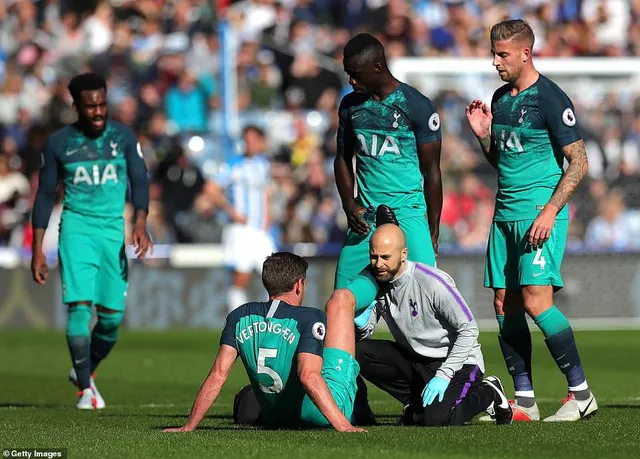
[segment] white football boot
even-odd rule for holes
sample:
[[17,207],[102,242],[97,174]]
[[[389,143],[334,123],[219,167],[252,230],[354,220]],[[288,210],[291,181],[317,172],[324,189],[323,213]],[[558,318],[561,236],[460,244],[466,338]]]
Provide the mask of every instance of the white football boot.
[[577,421],[596,414],[598,407],[596,400],[592,393],[587,400],[581,401],[576,400],[573,393],[569,393],[569,395],[566,399],[562,401],[562,405],[558,411],[553,415],[548,417],[543,420],[545,422],[556,422]]
[[[90,381],[90,389],[92,390],[95,401],[95,407],[91,409],[103,409],[106,407],[106,403],[98,390],[95,382],[94,375],[92,375]],[[79,388],[76,373],[74,367],[70,371],[68,379],[77,387]],[[80,409],[80,403],[79,402],[78,407]],[[89,409],[91,408],[81,408],[82,409]]]
[[[530,407],[524,407],[517,404],[515,400],[509,400],[509,403],[512,409],[513,413],[513,422],[523,422],[540,421],[540,413],[538,408],[537,403]],[[479,418],[478,417],[478,421],[483,422],[493,422],[493,418],[489,415],[486,415]]]
[[78,392],[79,400],[76,406],[77,409],[86,410],[95,410],[97,406],[97,401],[95,396],[91,388],[87,388],[82,391]]

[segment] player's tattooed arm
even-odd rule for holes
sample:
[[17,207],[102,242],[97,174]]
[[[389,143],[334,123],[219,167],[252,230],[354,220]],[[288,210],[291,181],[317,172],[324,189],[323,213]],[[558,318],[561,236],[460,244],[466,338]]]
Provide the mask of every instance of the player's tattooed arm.
[[418,148],[420,168],[422,174],[424,178],[424,193],[427,206],[427,217],[430,229],[432,242],[436,253],[438,248],[437,244],[439,235],[439,229],[443,200],[442,182],[440,165],[441,151],[441,140],[433,142],[419,145]]
[[588,160],[583,140],[578,140],[562,148],[569,165],[551,198],[534,221],[528,233],[528,238],[529,242],[534,249],[539,247],[543,243],[549,239],[554,225],[557,214],[568,201],[586,174],[588,169]]
[[167,432],[186,432],[195,430],[219,395],[237,358],[238,354],[237,350],[230,345],[222,344],[210,373],[204,381],[199,391],[190,413],[187,423],[183,427],[177,428],[168,428],[163,431]]
[[559,183],[550,200],[549,203],[556,207],[558,211],[566,204],[585,176],[588,170],[588,159],[584,142],[582,139],[563,147],[563,153],[569,164],[569,166]]

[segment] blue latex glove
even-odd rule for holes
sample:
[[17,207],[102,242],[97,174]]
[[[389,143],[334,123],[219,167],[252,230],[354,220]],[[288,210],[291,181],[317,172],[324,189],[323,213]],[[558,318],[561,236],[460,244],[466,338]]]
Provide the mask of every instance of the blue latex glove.
[[367,308],[366,310],[356,317],[354,321],[356,326],[359,328],[365,327],[369,321],[371,315],[377,304],[374,300]]
[[444,396],[445,392],[449,385],[450,381],[439,377],[435,375],[427,384],[423,390],[422,394],[423,400],[423,407],[426,407],[427,405],[431,405],[434,400],[438,395],[438,401],[442,403]]

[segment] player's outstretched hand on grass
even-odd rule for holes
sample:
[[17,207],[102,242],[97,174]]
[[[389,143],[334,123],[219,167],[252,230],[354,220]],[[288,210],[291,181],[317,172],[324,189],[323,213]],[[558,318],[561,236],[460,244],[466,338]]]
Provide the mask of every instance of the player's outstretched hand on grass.
[[46,258],[43,253],[34,253],[32,257],[31,265],[31,269],[34,281],[41,285],[44,285],[47,279],[48,275],[48,268]]
[[152,254],[153,252],[153,243],[148,233],[147,233],[145,225],[141,224],[136,224],[133,229],[132,237],[132,241],[135,248],[135,253],[138,259],[144,259],[148,252]]
[[475,99],[470,105],[465,108],[465,112],[469,125],[476,136],[481,139],[488,137],[491,132],[492,113],[489,107],[479,99]]
[[363,428],[350,425],[349,426],[342,429],[337,430],[341,432],[358,433],[363,433],[367,432],[367,430]]
[[359,205],[354,202],[345,206],[344,210],[347,217],[349,227],[355,232],[362,235],[367,235],[369,231],[369,226],[362,217],[366,210],[365,208]]
[[529,244],[535,249],[542,246],[544,242],[549,240],[555,222],[558,209],[551,204],[547,204],[537,216],[529,230],[528,237]]
[[181,427],[175,428],[167,428],[163,429],[163,432],[169,433],[178,432],[191,432],[192,430],[193,429],[189,429],[185,426]]

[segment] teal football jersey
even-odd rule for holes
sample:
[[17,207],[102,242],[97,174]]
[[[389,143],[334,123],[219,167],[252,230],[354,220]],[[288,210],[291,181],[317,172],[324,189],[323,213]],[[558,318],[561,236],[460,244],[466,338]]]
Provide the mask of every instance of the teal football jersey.
[[440,121],[439,116],[433,103],[416,89],[402,82],[398,87],[382,101],[377,101],[365,94],[354,92],[344,97],[339,108],[338,149],[355,152],[356,158],[356,179],[358,191],[357,202],[365,208],[385,204],[391,207],[399,219],[426,214],[426,205],[424,197],[423,179],[418,159],[418,145],[435,142],[441,139]]
[[[498,184],[494,220],[499,221],[517,221],[535,218],[549,200],[563,175],[564,156],[562,148],[582,138],[572,102],[558,86],[546,77],[540,75],[538,81],[515,96],[511,96],[508,84],[495,91],[492,102],[492,136],[499,153],[498,170]],[[566,205],[558,214],[558,219],[568,219],[568,209]]]
[[296,357],[298,353],[309,353],[322,356],[326,326],[326,317],[324,312],[318,309],[303,306],[295,307],[277,300],[272,302],[258,303],[248,303],[236,309],[228,315],[220,343],[234,347],[238,352],[261,407],[261,418],[266,425],[275,426],[293,426],[299,424],[304,391],[297,374],[297,364]]
[[42,165],[41,178],[53,177],[61,180],[64,187],[63,210],[63,220],[66,213],[70,212],[86,217],[95,217],[107,222],[116,219],[122,221],[128,185],[128,178],[133,173],[141,174],[144,179],[146,175],[146,168],[140,146],[132,129],[126,125],[113,121],[108,121],[104,131],[100,136],[95,138],[89,137],[72,125],[63,128],[51,135],[47,141],[42,157]]

